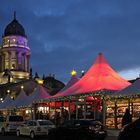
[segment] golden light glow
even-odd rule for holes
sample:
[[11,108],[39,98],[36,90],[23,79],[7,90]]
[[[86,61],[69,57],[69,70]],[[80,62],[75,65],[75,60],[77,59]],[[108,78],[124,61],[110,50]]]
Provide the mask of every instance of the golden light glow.
[[11,100],[12,99],[15,97],[11,96]]
[[23,87],[25,86],[21,86],[21,89],[25,88]]
[[27,110],[29,109],[25,110],[25,112],[26,114],[30,114],[31,112],[31,110]]
[[43,84],[43,80],[41,79],[37,79],[37,83],[41,85]]
[[8,95],[10,92],[10,90],[7,90]]
[[73,71],[72,69],[71,74],[73,76],[77,75],[77,73],[74,69]]

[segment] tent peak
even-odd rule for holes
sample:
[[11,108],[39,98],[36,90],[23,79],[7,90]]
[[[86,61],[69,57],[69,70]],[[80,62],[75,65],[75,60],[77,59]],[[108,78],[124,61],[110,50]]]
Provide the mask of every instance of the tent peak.
[[103,55],[100,51],[98,54],[99,55]]
[[97,57],[95,63],[95,64],[99,64],[106,63],[107,65],[107,62],[105,58],[104,58],[102,53],[100,52]]

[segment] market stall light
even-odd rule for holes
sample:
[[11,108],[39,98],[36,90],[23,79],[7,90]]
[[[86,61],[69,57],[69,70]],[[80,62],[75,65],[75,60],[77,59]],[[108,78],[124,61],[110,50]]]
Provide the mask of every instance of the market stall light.
[[24,89],[24,86],[21,86],[21,89]]
[[79,106],[78,104],[78,109],[81,108],[80,104]]
[[10,92],[10,90],[7,90],[8,95]]
[[39,112],[40,111],[43,111],[44,108],[42,107],[38,107]]
[[37,79],[37,83],[41,85],[43,84],[43,80],[41,79]]
[[84,102],[84,99],[78,99],[79,102]]
[[27,110],[24,112],[27,114],[30,112]]
[[13,95],[12,97],[11,95],[11,99],[14,99]]

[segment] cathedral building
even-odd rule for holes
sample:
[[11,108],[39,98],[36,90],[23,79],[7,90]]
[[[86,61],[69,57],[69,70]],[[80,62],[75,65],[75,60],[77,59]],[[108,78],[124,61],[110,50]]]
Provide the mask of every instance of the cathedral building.
[[14,17],[12,21],[7,25],[4,31],[4,33],[2,37],[2,44],[0,48],[0,84],[2,84],[10,82],[18,82],[22,80],[29,79],[30,73],[30,63],[29,65],[31,51],[28,45],[28,41],[27,37],[25,33],[24,27],[20,24],[16,18],[16,14],[14,12]]
[[[6,96],[4,95],[9,94],[13,97],[16,97],[19,93],[21,91],[21,87],[24,87],[24,91],[25,91],[27,95],[31,94],[36,87],[37,85],[37,79],[41,79],[40,78],[35,76],[33,79],[32,71],[30,68],[30,59],[31,51],[28,45],[28,41],[27,37],[25,33],[24,27],[20,24],[16,18],[16,14],[14,12],[14,16],[12,21],[8,24],[4,30],[4,32],[2,38],[2,43],[0,46],[0,98]],[[54,76],[48,76],[43,78],[43,85],[50,94],[54,94],[60,90],[65,86],[62,82],[55,79]]]

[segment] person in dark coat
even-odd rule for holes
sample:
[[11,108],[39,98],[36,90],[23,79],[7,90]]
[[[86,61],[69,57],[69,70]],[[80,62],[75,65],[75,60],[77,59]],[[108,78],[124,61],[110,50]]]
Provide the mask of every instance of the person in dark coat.
[[132,115],[130,114],[130,110],[127,108],[124,115],[122,119],[122,127],[127,124],[131,123],[132,121]]

